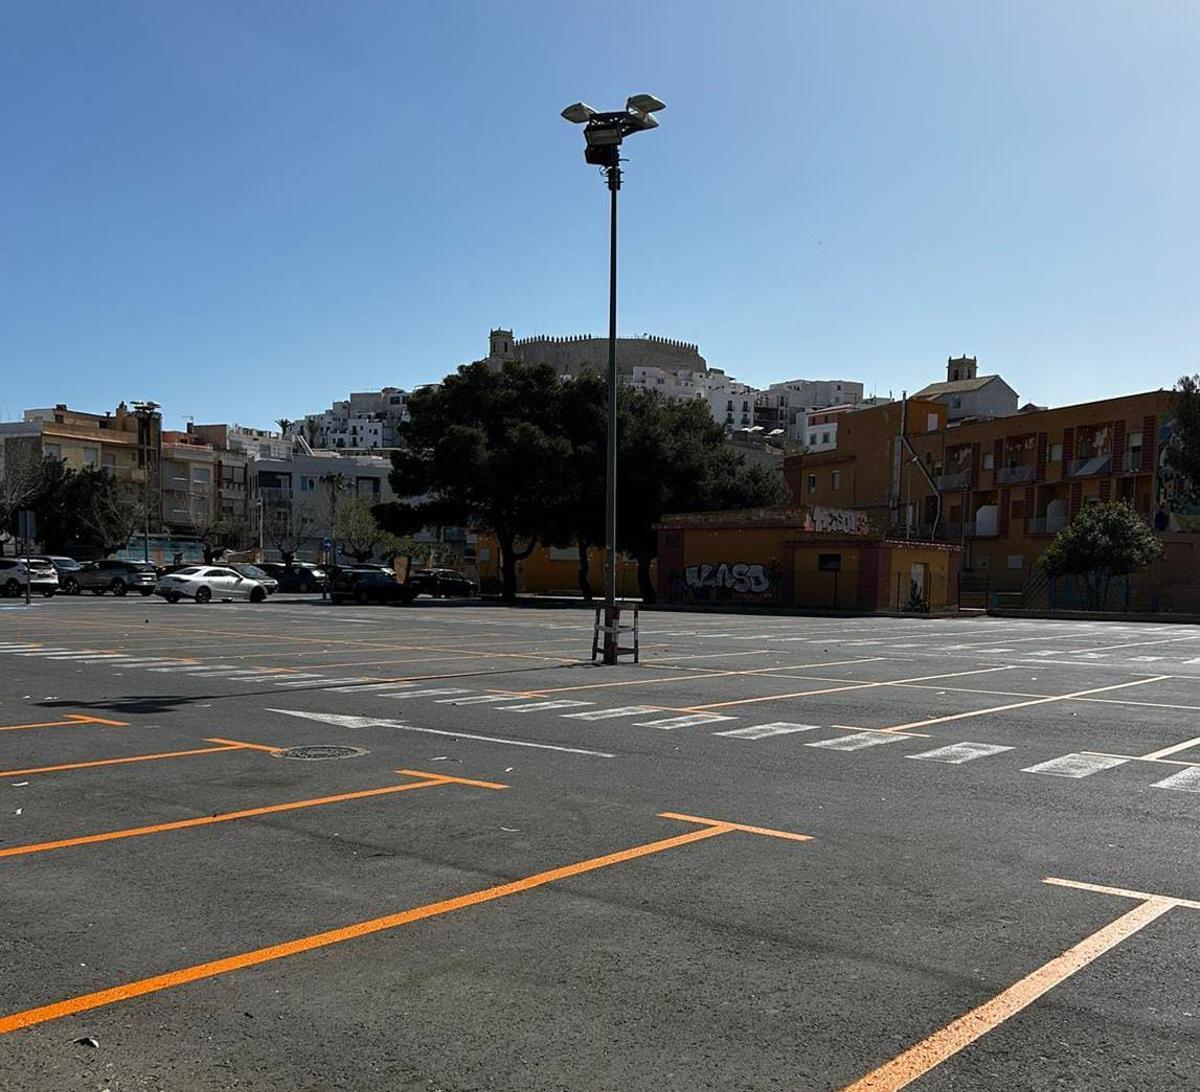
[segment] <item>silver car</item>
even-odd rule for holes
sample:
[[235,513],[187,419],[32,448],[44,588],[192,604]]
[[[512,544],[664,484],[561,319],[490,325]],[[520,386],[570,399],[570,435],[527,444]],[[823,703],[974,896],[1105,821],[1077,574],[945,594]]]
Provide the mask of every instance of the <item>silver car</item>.
[[214,599],[223,600],[244,599],[254,603],[264,602],[267,597],[267,589],[263,582],[244,576],[229,567],[196,565],[184,567],[161,577],[154,588],[154,594],[163,597],[169,603],[176,603],[183,598],[190,598],[199,603],[207,603]]

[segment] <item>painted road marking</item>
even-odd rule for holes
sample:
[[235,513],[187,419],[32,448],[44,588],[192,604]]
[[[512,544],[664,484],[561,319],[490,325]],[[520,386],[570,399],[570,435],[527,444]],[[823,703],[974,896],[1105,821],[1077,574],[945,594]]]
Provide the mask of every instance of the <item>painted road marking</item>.
[[760,827],[664,812],[659,817],[702,824],[695,830],[574,863],[415,908],[136,981],[0,1017],[0,1035],[130,999],[417,922],[490,902],[603,868],[730,833],[741,832],[794,841],[810,841],[810,836]]
[[1008,746],[980,743],[962,742],[926,752],[905,756],[905,758],[933,761],[951,764],[962,764],[977,758],[989,756],[1014,749]]
[[637,726],[653,727],[666,730],[709,724],[734,719],[733,717],[701,713],[647,721],[636,722]]
[[1155,751],[1141,757],[1148,759],[1160,759],[1192,748],[1200,744],[1200,737],[1196,737],[1178,744]]
[[[907,1086],[1015,1015],[1071,976],[1176,906],[1195,905],[1183,901],[1157,896],[1147,896],[1139,905],[1121,915],[981,1005],[973,1009],[862,1078],[847,1086],[843,1092],[894,1092]],[[1071,886],[1068,882],[1048,878],[1045,882]]]
[[712,733],[716,736],[729,737],[750,740],[756,740],[779,735],[795,733],[819,729],[820,725],[790,723],[786,722],[774,722]]
[[365,727],[380,727],[452,738],[458,740],[463,739],[610,759],[617,757],[616,754],[586,749],[456,731],[435,729],[383,718],[319,713],[297,710],[272,709],[268,711],[354,728]]
[[206,740],[221,745],[210,747],[79,762],[40,767],[0,771],[0,777],[12,777],[74,770],[114,765],[118,765],[250,749],[265,750],[276,753],[278,749],[230,741]]
[[1127,759],[1088,753],[1073,753],[1026,768],[1021,771],[1070,778],[1081,778],[1125,764]]
[[324,797],[263,806],[231,812],[215,814],[46,842],[0,848],[0,858],[25,855],[209,825],[262,815],[303,809],[453,783],[501,790],[507,786],[496,783],[469,780],[446,775],[421,773],[414,771],[397,771],[421,778],[421,780],[366,790],[361,790]]
[[1158,782],[1153,783],[1152,787],[1163,789],[1200,793],[1200,767],[1191,766],[1183,769]]
[[68,714],[67,719],[55,721],[0,726],[0,732],[7,731],[67,726],[101,725],[123,727],[128,726],[128,722],[123,722],[84,715]]
[[325,688],[331,692],[343,692],[354,693],[411,688],[414,684],[410,682],[380,682],[363,685],[332,686]]
[[821,741],[816,741],[805,744],[804,746],[841,751],[855,751],[892,742],[903,737],[885,734],[881,732],[862,732],[854,734]]
[[657,707],[640,705],[608,709],[592,710],[583,712],[564,714],[563,719],[578,719],[588,721],[593,721],[651,714],[659,711]]
[[1161,675],[1147,677],[1124,683],[1012,703],[1000,706],[937,717],[895,726],[891,730],[899,731],[958,720],[965,719],[1045,704],[1081,698],[1100,693],[1166,680],[1172,676]]
[[443,695],[468,694],[472,692],[468,689],[462,688],[454,688],[438,687],[409,690],[403,693],[385,693],[381,696],[396,700],[407,699],[419,697],[428,697],[436,695]]
[[472,705],[514,701],[515,697],[510,694],[487,694],[473,696],[444,698],[435,700],[435,704]]
[[799,692],[770,695],[695,706],[690,708],[698,711],[731,706],[769,701],[778,701],[792,698],[813,696],[912,683],[916,683],[988,673],[1016,670],[1012,665],[968,670],[958,672],[891,680],[854,683]]
[[549,711],[570,708],[578,708],[593,705],[593,702],[567,699],[560,699],[534,702],[516,705],[506,705],[501,707],[502,711],[525,713],[530,712]]

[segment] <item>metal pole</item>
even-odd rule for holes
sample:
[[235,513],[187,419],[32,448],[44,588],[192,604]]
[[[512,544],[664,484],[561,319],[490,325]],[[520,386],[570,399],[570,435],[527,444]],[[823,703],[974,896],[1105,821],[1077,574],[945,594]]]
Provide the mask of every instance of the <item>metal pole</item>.
[[29,533],[30,529],[27,518],[25,540],[25,552],[26,556],[25,565],[25,602],[27,606],[31,603],[31,536]]
[[606,500],[605,539],[606,543],[604,664],[617,663],[616,566],[617,541],[616,514],[617,462],[617,368],[616,364],[617,266],[617,194],[622,180],[619,166],[610,166],[607,173],[611,197],[610,226],[609,328],[608,363],[608,398]]
[[150,413],[142,413],[141,418],[143,435],[144,457],[144,562],[149,563],[150,496],[150,469],[149,465],[150,431]]

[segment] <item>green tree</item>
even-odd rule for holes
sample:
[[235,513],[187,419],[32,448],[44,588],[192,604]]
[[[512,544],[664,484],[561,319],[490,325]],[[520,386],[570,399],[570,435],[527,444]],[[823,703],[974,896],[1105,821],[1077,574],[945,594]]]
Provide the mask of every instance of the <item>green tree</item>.
[[463,366],[440,385],[415,392],[408,403],[411,419],[400,426],[404,448],[393,453],[392,488],[402,500],[388,509],[387,528],[397,534],[411,533],[423,527],[458,525],[494,533],[499,544],[503,595],[510,602],[516,595],[516,563],[531,553],[538,540],[557,534],[564,476],[557,470],[571,454],[571,443],[564,438],[560,412],[560,383],[552,367],[512,364],[494,372],[482,364]]
[[1162,543],[1149,526],[1126,501],[1117,501],[1084,506],[1066,527],[1059,532],[1039,559],[1039,564],[1048,577],[1072,576],[1079,582],[1089,609],[1103,609],[1107,599],[1109,583],[1112,576],[1130,574],[1141,570],[1162,554]]
[[81,549],[107,556],[126,546],[131,535],[142,528],[141,486],[136,483],[120,481],[100,468],[86,467],[75,469],[56,459],[47,459],[44,464],[42,488],[33,504],[40,536],[46,548],[71,553]]
[[397,555],[402,548],[402,543],[397,537],[381,527],[370,504],[358,497],[353,497],[341,503],[335,519],[333,533],[342,550],[360,563],[370,560],[377,551],[384,557]]
[[781,476],[760,466],[747,464],[743,455],[728,448],[723,427],[714,421],[705,400],[667,401],[655,392],[626,387],[621,393],[618,468],[618,547],[633,556],[637,563],[639,588],[645,602],[655,602],[656,596],[649,569],[657,553],[657,523],[668,513],[754,507],[769,507],[787,503],[787,491]]
[[1177,476],[1176,480],[1180,491],[1189,501],[1200,501],[1200,376],[1183,375],[1175,385],[1172,408],[1173,432],[1165,452],[1166,461]]

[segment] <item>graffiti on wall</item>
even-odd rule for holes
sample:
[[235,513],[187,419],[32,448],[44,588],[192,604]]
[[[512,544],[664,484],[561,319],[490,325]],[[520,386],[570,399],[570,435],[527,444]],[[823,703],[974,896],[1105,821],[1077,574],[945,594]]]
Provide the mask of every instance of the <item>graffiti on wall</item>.
[[770,588],[771,581],[765,566],[760,563],[723,563],[714,564],[704,563],[687,567],[685,571],[685,586],[690,590],[705,588],[727,589],[739,593],[762,594]]
[[1178,442],[1175,436],[1174,421],[1172,417],[1164,415],[1159,422],[1157,449],[1158,453],[1156,510],[1153,521],[1157,530],[1169,532],[1187,532],[1194,533],[1200,531],[1200,503],[1193,499],[1187,482],[1183,481],[1171,465],[1169,450],[1172,444]]
[[803,528],[808,533],[837,533],[859,535],[868,534],[870,529],[866,512],[860,510],[838,509],[819,506],[813,506],[806,510]]

